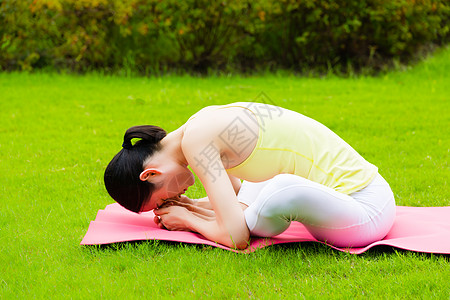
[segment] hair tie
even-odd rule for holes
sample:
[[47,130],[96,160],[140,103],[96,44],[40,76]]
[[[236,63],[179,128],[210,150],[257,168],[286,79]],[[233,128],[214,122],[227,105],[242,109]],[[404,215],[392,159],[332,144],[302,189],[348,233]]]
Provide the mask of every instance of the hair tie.
[[133,145],[132,147],[131,141],[124,141],[122,145],[123,148],[128,150],[132,149]]

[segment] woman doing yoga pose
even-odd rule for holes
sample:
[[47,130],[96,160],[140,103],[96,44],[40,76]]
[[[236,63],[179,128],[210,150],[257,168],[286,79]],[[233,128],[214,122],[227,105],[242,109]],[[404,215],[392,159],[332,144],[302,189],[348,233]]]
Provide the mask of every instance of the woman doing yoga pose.
[[[363,246],[383,238],[392,225],[395,214],[395,204],[392,192],[388,184],[378,173],[378,168],[369,163],[344,141],[322,124],[296,112],[268,104],[240,102],[226,105],[206,107],[194,115],[181,127],[168,134],[161,128],[154,126],[138,126],[130,128],[125,134],[123,148],[112,160],[105,171],[105,185],[111,197],[124,207],[135,212],[155,210],[155,221],[162,227],[172,230],[188,230],[197,232],[209,239],[231,247],[243,248],[247,246],[250,234],[261,236],[273,236],[286,230],[291,221],[299,221],[318,239],[340,247]],[[207,201],[194,202],[182,195],[194,182],[194,178],[188,166],[196,173],[207,193]],[[133,145],[132,138],[141,139]]]

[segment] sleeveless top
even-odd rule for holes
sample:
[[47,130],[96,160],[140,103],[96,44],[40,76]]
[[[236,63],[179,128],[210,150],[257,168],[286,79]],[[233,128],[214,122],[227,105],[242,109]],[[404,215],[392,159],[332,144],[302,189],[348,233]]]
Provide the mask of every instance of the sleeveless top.
[[299,113],[268,104],[247,102],[239,102],[216,107],[218,109],[225,109],[231,107],[240,107],[253,114],[259,126],[259,131],[246,136],[253,136],[258,140],[253,151],[241,164],[227,170],[228,174],[232,175],[244,180],[256,182],[267,180],[279,174],[285,173],[297,175],[329,187],[344,194],[351,194],[367,186],[378,173],[378,168],[367,161],[335,133],[320,123]]

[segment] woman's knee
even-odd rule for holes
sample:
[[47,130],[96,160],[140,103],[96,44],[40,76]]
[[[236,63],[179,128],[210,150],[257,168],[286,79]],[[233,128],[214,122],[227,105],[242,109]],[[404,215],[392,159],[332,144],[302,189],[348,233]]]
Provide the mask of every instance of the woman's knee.
[[271,237],[279,234],[285,231],[289,226],[291,222],[286,218],[280,215],[273,214],[270,210],[264,210],[256,212],[250,208],[251,209],[247,208],[244,213],[248,228],[249,228],[251,235],[263,237]]

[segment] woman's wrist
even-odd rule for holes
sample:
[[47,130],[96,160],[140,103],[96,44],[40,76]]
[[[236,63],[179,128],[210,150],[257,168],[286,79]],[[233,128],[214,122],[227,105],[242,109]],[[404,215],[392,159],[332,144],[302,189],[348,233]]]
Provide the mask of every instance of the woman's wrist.
[[185,220],[185,224],[187,228],[191,231],[199,233],[198,226],[198,220],[201,219],[192,212],[190,212],[186,218]]

